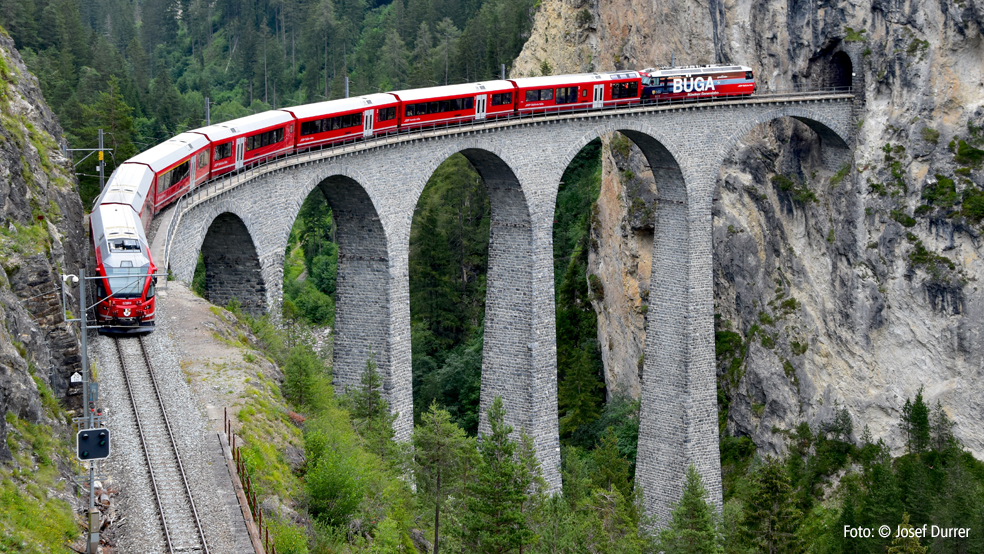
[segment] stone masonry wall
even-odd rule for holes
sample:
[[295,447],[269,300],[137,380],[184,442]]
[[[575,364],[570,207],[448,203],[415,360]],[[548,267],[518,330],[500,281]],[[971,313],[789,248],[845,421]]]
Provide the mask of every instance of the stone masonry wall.
[[290,168],[269,173],[255,170],[256,177],[245,184],[186,209],[178,223],[168,263],[179,279],[190,282],[204,235],[223,212],[238,214],[255,245],[269,307],[279,306],[284,254],[288,234],[302,202],[319,185],[337,214],[341,253],[334,372],[338,389],[357,384],[370,346],[374,352],[392,411],[399,414],[395,426],[398,440],[407,440],[412,430],[408,262],[410,226],[415,205],[431,173],[452,153],[461,152],[475,165],[489,189],[492,217],[481,400],[484,409],[495,395],[503,396],[509,424],[532,435],[550,492],[560,489],[560,461],[556,397],[556,351],[552,251],[552,224],[557,188],[564,170],[583,146],[603,134],[619,130],[637,142],[659,177],[654,246],[642,397],[637,484],[643,488],[647,512],[665,522],[672,503],[678,499],[687,466],[695,463],[718,506],[722,497],[719,465],[713,323],[711,203],[719,168],[741,137],[757,124],[781,117],[795,117],[819,132],[824,145],[833,147],[837,161],[852,132],[850,99],[689,105],[651,110],[635,110],[495,124],[452,133],[426,133],[397,145],[367,146],[362,152],[315,159],[298,155]]

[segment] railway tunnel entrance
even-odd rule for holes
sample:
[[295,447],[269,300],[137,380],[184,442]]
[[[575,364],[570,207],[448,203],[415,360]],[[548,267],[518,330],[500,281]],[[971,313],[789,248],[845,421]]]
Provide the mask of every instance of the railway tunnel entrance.
[[201,247],[201,263],[195,274],[193,286],[205,299],[214,304],[223,306],[234,300],[238,301],[245,312],[255,316],[265,313],[267,308],[266,288],[261,271],[261,266],[254,243],[244,223],[237,215],[226,212],[215,218],[209,228]]

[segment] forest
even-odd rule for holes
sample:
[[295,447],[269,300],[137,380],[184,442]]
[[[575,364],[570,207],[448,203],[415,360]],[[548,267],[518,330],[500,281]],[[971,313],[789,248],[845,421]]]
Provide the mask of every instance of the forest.
[[[961,448],[943,407],[926,405],[921,393],[908,400],[898,426],[906,441],[905,454],[895,457],[841,408],[833,420],[784,432],[787,453],[782,457],[762,456],[748,437],[720,436],[724,507],[715,511],[696,472],[692,470],[671,522],[658,534],[646,516],[634,480],[639,402],[605,389],[588,271],[592,218],[607,146],[599,139],[584,148],[567,169],[558,193],[554,229],[557,350],[563,493],[547,496],[529,437],[505,425],[501,403],[492,403],[487,433],[478,430],[485,291],[491,209],[483,180],[463,155],[452,156],[435,171],[418,201],[411,229],[410,295],[415,430],[410,444],[395,443],[374,359],[367,359],[361,388],[337,397],[331,387],[330,349],[315,351],[313,333],[333,326],[338,254],[331,208],[317,191],[303,205],[285,254],[283,324],[242,314],[235,303],[227,306],[256,339],[255,346],[284,370],[284,379],[253,382],[249,407],[241,412],[246,461],[260,495],[285,508],[265,513],[278,553],[378,552],[533,553],[975,553],[984,552],[984,465]],[[213,123],[273,108],[342,97],[347,76],[351,95],[492,78],[512,63],[529,34],[537,4],[526,0],[149,0],[0,0],[0,22],[16,43],[75,148],[94,148],[97,129],[104,129],[110,149],[107,174],[128,157],[179,132],[204,125],[206,97]],[[846,538],[844,528],[903,524],[972,528],[967,539]],[[88,208],[99,191],[93,159],[78,164],[81,197]],[[733,333],[721,326],[715,336],[721,376],[733,363]],[[293,467],[276,446],[297,435],[305,463]],[[201,271],[192,287],[204,290]]]

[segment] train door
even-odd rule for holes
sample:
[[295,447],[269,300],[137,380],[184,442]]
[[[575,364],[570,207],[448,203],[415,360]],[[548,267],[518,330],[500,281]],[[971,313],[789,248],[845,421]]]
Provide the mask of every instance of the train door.
[[241,137],[236,139],[235,156],[235,169],[240,169],[243,167],[245,150],[245,137]]
[[192,155],[188,162],[190,165],[190,170],[189,189],[193,189],[195,187],[196,181],[198,161],[198,155]]
[[363,125],[363,136],[368,137],[372,136],[373,132],[374,116],[374,110],[370,109],[365,111],[364,110]]
[[592,108],[600,108],[604,107],[604,84],[598,84],[593,86],[593,97]]
[[486,115],[486,105],[487,97],[484,93],[475,97],[475,119],[480,120],[485,119]]

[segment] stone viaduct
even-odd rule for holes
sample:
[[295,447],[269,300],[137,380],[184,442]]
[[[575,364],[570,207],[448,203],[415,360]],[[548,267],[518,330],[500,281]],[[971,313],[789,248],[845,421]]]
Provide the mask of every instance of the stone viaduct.
[[180,280],[191,283],[200,251],[206,264],[208,298],[219,305],[235,297],[254,313],[279,306],[287,238],[303,201],[315,190],[324,195],[335,213],[339,251],[334,377],[337,390],[357,385],[371,349],[375,354],[399,440],[407,440],[412,430],[411,354],[408,261],[410,228],[416,202],[433,171],[452,154],[461,152],[480,173],[488,189],[492,210],[481,392],[482,417],[496,394],[504,399],[509,424],[533,436],[546,481],[553,492],[560,488],[552,226],[558,185],[568,164],[588,142],[606,133],[620,131],[643,151],[656,179],[658,191],[636,480],[643,487],[646,510],[664,523],[682,489],[688,464],[695,464],[719,508],[722,501],[717,422],[712,273],[712,198],[720,168],[739,140],[760,124],[788,116],[806,124],[820,136],[825,164],[834,171],[848,160],[854,98],[849,95],[800,94],[698,104],[655,106],[486,122],[467,127],[432,130],[288,157],[215,182],[185,197],[172,212],[164,261]]

